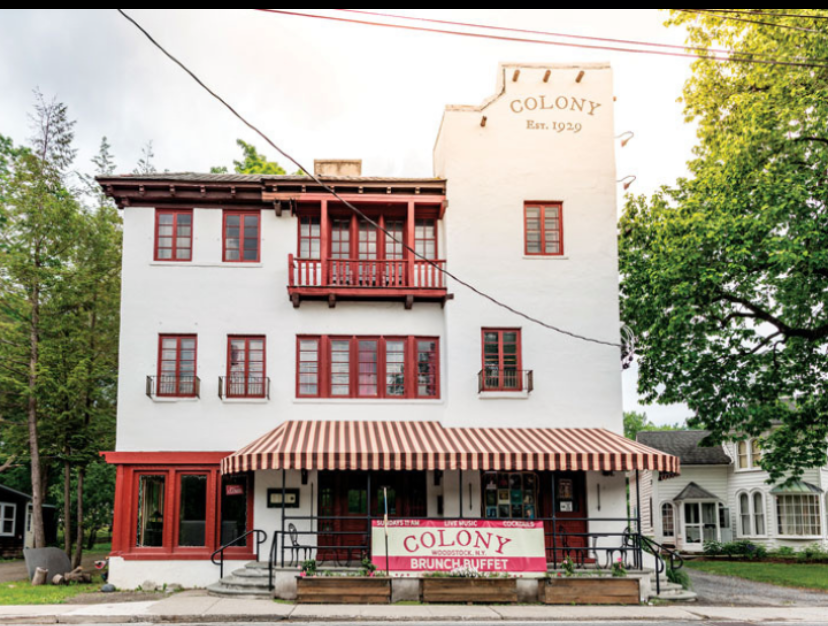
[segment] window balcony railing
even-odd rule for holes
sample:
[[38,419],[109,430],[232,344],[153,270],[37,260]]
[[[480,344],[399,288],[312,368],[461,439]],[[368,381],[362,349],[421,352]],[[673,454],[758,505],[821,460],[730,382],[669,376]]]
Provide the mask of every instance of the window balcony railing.
[[223,400],[228,399],[263,399],[270,400],[271,390],[271,379],[257,376],[234,375],[227,377],[219,377],[218,394],[219,398]]
[[501,370],[499,369],[484,369],[479,374],[479,393],[490,392],[519,393],[521,392],[530,393],[534,392],[534,372],[510,369]]
[[443,302],[450,298],[447,293],[447,283],[444,272],[446,261],[420,261],[379,259],[373,260],[338,259],[301,259],[290,255],[288,260],[289,266],[289,292],[296,306],[304,299],[331,299],[334,303],[337,298],[348,299],[403,299],[410,303],[415,300]]
[[201,382],[199,378],[195,376],[185,376],[164,375],[160,376],[148,376],[146,382],[146,395],[152,399],[159,398],[200,398],[200,388]]

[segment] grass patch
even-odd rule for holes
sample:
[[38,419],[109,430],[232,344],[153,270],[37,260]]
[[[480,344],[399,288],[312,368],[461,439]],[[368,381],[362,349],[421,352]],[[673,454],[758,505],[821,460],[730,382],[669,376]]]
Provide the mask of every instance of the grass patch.
[[823,591],[828,591],[828,568],[823,564],[802,564],[739,562],[715,562],[694,561],[685,563],[687,568],[713,574],[740,578],[756,582],[771,584],[778,586]]
[[79,585],[57,586],[47,585],[38,587],[34,587],[27,581],[0,584],[0,606],[28,606],[62,604],[69,600],[84,594],[99,591],[101,581],[97,577],[94,585]]

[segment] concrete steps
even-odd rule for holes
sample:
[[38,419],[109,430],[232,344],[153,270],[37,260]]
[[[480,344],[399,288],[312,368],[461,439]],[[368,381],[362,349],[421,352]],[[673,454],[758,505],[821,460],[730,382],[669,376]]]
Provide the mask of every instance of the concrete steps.
[[[685,603],[689,603],[697,601],[698,595],[690,590],[686,590],[680,585],[669,582],[666,576],[662,576],[660,581],[661,583],[661,593],[651,598],[666,602]],[[651,577],[652,590],[655,595],[656,589],[656,578],[654,573]]]
[[268,599],[274,596],[270,589],[269,572],[267,565],[259,563],[249,563],[244,568],[234,571],[231,575],[224,578],[217,583],[207,588],[208,594],[215,597],[245,599]]

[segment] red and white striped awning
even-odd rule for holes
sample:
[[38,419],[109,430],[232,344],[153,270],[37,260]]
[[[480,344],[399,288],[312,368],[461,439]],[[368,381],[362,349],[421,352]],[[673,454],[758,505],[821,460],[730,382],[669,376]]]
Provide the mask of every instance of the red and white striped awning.
[[654,470],[670,474],[680,474],[680,462],[678,458],[650,448],[603,429],[532,429],[446,428],[436,422],[291,421],[286,423],[222,461],[223,474],[233,474],[261,470],[346,470],[405,471],[443,470],[502,471],[615,471]]

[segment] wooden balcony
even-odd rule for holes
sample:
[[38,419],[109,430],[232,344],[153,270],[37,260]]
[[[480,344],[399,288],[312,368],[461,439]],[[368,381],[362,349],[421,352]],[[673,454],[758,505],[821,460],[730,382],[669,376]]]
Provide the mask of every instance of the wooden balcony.
[[415,302],[445,303],[453,297],[448,294],[446,278],[442,270],[446,265],[446,261],[370,260],[343,260],[335,259],[321,260],[299,259],[289,255],[289,282],[288,291],[294,307],[298,308],[304,300],[328,301],[331,307],[335,307],[338,301],[399,301],[405,303],[407,309],[412,308]]

